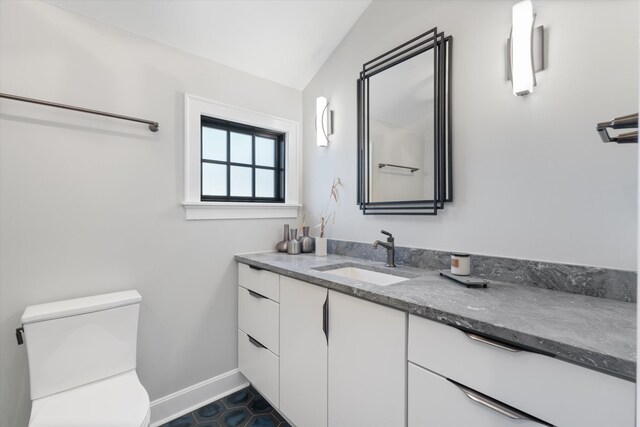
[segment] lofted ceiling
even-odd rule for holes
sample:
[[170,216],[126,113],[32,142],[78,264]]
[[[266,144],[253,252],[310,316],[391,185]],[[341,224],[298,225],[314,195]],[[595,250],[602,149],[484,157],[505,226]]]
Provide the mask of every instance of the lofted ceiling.
[[189,53],[203,57],[242,71],[300,90],[306,86],[369,5],[372,0],[119,0],[92,0],[88,1],[68,0],[46,0],[51,4],[67,10],[128,31]]

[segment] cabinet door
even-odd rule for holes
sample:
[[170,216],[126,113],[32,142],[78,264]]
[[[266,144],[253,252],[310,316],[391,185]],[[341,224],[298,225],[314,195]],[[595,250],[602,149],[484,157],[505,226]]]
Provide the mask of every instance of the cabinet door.
[[323,329],[324,307],[327,297],[327,289],[282,276],[280,282],[280,410],[296,425],[302,427],[327,427],[327,340]]
[[405,415],[406,383],[406,313],[329,290],[329,340],[328,363],[329,426],[388,426],[401,427],[406,425]]
[[408,427],[458,427],[462,426],[485,427],[542,427],[551,425],[543,422],[534,420],[518,413],[511,408],[504,409],[504,406],[485,396],[474,395],[469,389],[465,390],[442,377],[409,362],[408,383]]

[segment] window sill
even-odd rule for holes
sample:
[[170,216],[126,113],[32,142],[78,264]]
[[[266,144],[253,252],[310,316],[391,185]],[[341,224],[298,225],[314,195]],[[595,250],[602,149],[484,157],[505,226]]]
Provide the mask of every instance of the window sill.
[[240,203],[218,202],[182,202],[186,212],[186,220],[208,220],[231,219],[254,219],[277,218],[297,218],[300,204],[284,203]]

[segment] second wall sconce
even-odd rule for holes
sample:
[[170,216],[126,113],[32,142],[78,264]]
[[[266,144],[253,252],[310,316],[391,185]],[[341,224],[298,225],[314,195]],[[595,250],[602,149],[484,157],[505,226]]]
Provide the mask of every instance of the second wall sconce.
[[329,135],[333,135],[333,111],[329,107],[328,99],[322,96],[316,99],[316,112],[315,123],[317,143],[317,147],[328,147]]
[[544,30],[543,26],[534,28],[535,16],[531,0],[524,0],[514,5],[512,9],[512,25],[510,37],[507,41],[507,77],[511,81],[514,95],[523,96],[533,92],[533,88],[536,84],[535,72],[544,69]]

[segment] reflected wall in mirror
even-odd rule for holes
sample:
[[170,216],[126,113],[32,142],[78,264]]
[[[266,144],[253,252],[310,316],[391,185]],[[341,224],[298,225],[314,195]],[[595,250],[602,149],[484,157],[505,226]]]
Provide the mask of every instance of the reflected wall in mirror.
[[444,207],[444,202],[452,200],[451,181],[450,86],[450,59],[452,38],[441,33],[435,28],[364,64],[358,83],[358,175],[359,183],[358,202],[364,214],[399,214],[434,215]]

